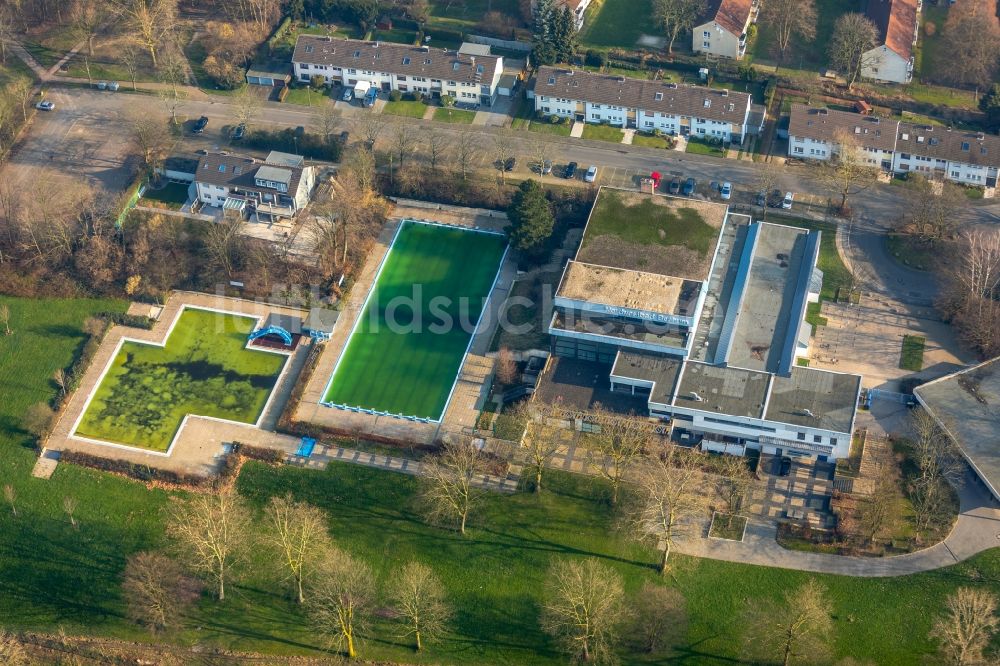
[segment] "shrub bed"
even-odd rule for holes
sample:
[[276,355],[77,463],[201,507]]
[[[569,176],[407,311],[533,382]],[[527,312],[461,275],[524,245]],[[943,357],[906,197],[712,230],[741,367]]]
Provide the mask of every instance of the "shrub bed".
[[247,147],[263,150],[274,150],[301,155],[308,158],[335,161],[340,159],[342,145],[334,138],[327,140],[317,135],[306,132],[298,132],[290,127],[282,130],[275,130],[257,129],[249,131],[242,141]]

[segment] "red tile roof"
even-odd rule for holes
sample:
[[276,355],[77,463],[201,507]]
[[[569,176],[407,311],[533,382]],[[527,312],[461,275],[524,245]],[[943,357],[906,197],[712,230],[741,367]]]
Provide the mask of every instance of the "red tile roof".
[[866,14],[879,30],[880,43],[907,60],[911,59],[917,28],[918,0],[868,0]]
[[753,5],[753,0],[709,0],[705,21],[713,20],[722,27],[738,37],[742,34],[749,18]]

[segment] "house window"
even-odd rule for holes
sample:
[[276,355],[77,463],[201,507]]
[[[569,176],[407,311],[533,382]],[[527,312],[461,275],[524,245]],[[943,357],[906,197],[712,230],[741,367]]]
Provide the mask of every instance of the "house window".
[[403,65],[409,65],[411,61],[409,57],[403,57],[402,62]]
[[813,440],[815,444],[816,443],[821,443],[822,441],[822,437],[819,435],[815,435]]
[[805,441],[806,433],[802,432],[798,432],[797,435],[797,439],[801,441]]
[[225,173],[226,171],[226,165],[224,164],[220,164],[218,168],[218,171],[221,173]]
[[361,53],[360,50],[356,50],[353,55],[353,56],[355,59],[359,58]]
[[657,92],[654,96],[655,101],[661,101],[663,98],[663,93],[661,92]]
[[967,142],[962,142],[961,146],[961,150],[964,151],[968,151],[971,145]]
[[831,437],[830,439],[830,443],[832,446],[836,446],[838,441],[837,438]]
[[458,71],[460,68],[460,64],[459,62],[455,62],[454,64],[453,62],[453,69],[454,71]]
[[960,172],[956,170],[952,170],[951,174],[953,178],[957,178],[960,176]]
[[710,32],[708,31],[703,31],[703,36],[706,40],[707,39],[710,37]]
[[708,48],[710,47],[710,43],[707,41],[703,41],[703,48]]

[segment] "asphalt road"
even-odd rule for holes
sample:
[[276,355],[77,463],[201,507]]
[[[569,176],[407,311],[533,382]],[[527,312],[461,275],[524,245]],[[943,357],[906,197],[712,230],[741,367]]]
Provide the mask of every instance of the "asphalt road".
[[[127,118],[132,114],[165,113],[163,104],[155,95],[113,93],[70,87],[54,87],[47,96],[57,104],[54,112],[40,114],[26,142],[4,171],[19,167],[61,171],[63,175],[83,173],[111,187],[118,175],[128,142]],[[508,130],[513,151],[519,160],[515,175],[527,175],[528,164],[538,152],[538,145],[545,145],[547,156],[558,165],[576,160],[584,171],[591,163],[599,167],[598,183],[632,188],[640,176],[657,170],[667,176],[695,177],[703,194],[711,181],[731,181],[737,190],[734,200],[748,201],[755,188],[757,163],[529,132]],[[200,94],[205,99],[191,99],[180,104],[178,114],[193,119],[205,114],[210,122],[203,135],[185,134],[184,149],[232,149],[220,130],[236,120],[230,97]],[[866,229],[875,233],[890,226],[905,200],[905,189],[877,184],[854,197],[853,206],[866,220]],[[264,102],[253,124],[274,127],[315,126],[315,115],[309,108],[295,105]],[[777,186],[786,192],[823,194],[823,189],[814,181],[815,167],[807,164],[784,167]],[[481,133],[479,165],[489,170],[494,135],[501,130],[494,127],[433,123],[439,131],[454,138],[466,130]],[[962,215],[962,222],[989,224],[1000,221],[1000,203],[971,203]],[[352,140],[360,140],[360,115],[371,111],[354,107],[343,109],[341,102],[341,128],[351,132]],[[40,174],[24,171],[4,176],[37,180]],[[391,116],[387,120],[425,125],[429,121]],[[389,131],[384,129],[382,142],[388,140]],[[570,183],[554,176],[554,182]],[[581,179],[574,184],[584,186]]]

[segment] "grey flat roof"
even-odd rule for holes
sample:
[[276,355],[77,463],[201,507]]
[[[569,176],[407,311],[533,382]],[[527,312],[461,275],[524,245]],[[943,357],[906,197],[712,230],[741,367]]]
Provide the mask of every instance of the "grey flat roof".
[[815,258],[814,245],[808,241],[811,232],[806,229],[763,223],[756,234],[756,243],[743,290],[727,364],[743,368],[773,372],[787,371],[794,353],[794,335],[788,345],[790,329],[797,334],[799,322],[804,314],[804,299],[809,290]]
[[289,184],[293,173],[287,169],[280,168],[269,166],[261,166],[257,171],[256,178],[260,180]]
[[1000,499],[1000,357],[917,387],[914,392],[921,403],[949,434],[981,478],[989,487],[994,496]]
[[318,331],[328,333],[332,333],[340,314],[338,311],[323,308],[313,307],[303,323],[303,329]]
[[[673,406],[741,417],[761,418],[763,411],[770,377],[767,373],[729,367],[719,367],[697,362],[688,362],[685,366],[675,401]],[[700,399],[695,398],[695,393]]]
[[767,420],[850,434],[857,407],[857,400],[862,376],[830,372],[813,368],[794,366],[790,376],[775,375],[765,416]]
[[653,382],[654,386],[650,396],[651,401],[663,404],[670,404],[678,376],[681,370],[682,362],[676,358],[662,355],[632,351],[621,349],[618,353],[611,371],[612,375]]
[[299,155],[286,153],[281,151],[272,150],[268,154],[264,161],[267,164],[292,167],[302,167],[304,164],[304,157]]

